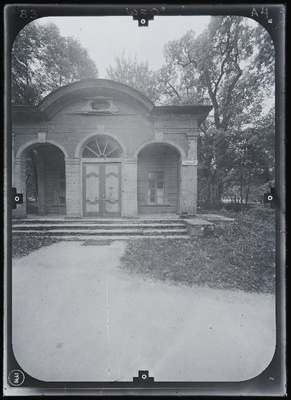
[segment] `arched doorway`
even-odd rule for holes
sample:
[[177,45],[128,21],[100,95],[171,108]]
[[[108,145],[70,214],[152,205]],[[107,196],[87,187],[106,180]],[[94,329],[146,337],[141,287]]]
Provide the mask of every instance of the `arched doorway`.
[[123,153],[121,145],[113,137],[104,134],[96,135],[84,144],[82,153],[83,175],[83,213],[84,217],[89,216],[104,217],[102,218],[121,217],[121,164]]
[[65,161],[63,152],[57,146],[50,144],[36,144],[29,147],[22,156],[25,162],[25,177],[26,209],[26,214],[45,215],[49,215],[58,214],[65,215],[66,211],[66,190],[65,167]]
[[180,155],[174,147],[164,143],[155,143],[148,145],[141,150],[138,155],[137,185],[138,207],[139,214],[175,214],[179,213],[179,192],[180,172],[179,168],[180,162]]

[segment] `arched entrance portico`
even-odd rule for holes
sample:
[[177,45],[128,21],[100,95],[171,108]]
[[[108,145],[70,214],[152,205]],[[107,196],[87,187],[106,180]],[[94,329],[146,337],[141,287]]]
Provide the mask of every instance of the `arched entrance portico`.
[[82,154],[82,171],[83,193],[83,217],[93,216],[100,217],[120,217],[122,212],[121,197],[121,171],[123,151],[121,146],[118,141],[111,136],[104,134],[97,134],[84,143]]
[[141,149],[138,155],[137,182],[138,214],[179,214],[180,208],[180,163],[181,155],[176,148],[166,143],[153,143],[147,145]]
[[32,143],[19,150],[15,162],[15,169],[16,183],[17,187],[22,188],[24,202],[18,209],[18,216],[23,216],[31,214],[38,215],[52,215],[57,214],[62,215],[66,215],[66,188],[65,165],[65,157],[63,151],[56,145],[49,143]]
[[46,96],[37,106],[13,106],[13,131],[14,175],[13,186],[24,195],[24,204],[19,204],[13,212],[14,217],[24,217],[31,212],[39,214],[64,214],[67,219],[108,217],[135,218],[144,214],[176,214],[184,216],[196,216],[197,192],[197,138],[199,134],[199,126],[205,119],[212,107],[203,105],[171,106],[156,106],[143,95],[134,89],[120,83],[107,80],[91,79],[66,85]]

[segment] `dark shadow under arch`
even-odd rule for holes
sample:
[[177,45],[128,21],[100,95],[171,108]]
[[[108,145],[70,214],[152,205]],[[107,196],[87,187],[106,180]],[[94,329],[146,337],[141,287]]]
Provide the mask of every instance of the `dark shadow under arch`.
[[162,143],[153,143],[145,147],[139,152],[138,157],[137,187],[138,203],[138,210],[139,214],[179,214],[180,173],[180,155],[176,149],[168,144]]
[[22,158],[25,162],[25,171],[26,203],[26,214],[45,215],[61,214],[65,216],[66,210],[66,188],[65,165],[65,158],[63,152],[57,147],[51,144],[42,143],[29,146],[23,153]]

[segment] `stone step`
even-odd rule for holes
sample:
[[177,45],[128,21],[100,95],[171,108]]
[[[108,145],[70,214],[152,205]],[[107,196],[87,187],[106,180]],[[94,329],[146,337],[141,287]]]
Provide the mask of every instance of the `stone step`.
[[101,238],[105,236],[112,237],[123,237],[123,238],[136,236],[145,237],[196,237],[209,235],[213,232],[214,226],[212,222],[198,218],[181,220],[182,219],[133,219],[108,219],[96,220],[96,218],[83,220],[78,219],[72,220],[54,219],[13,220],[12,228],[13,236],[26,235],[58,237],[67,237],[71,238],[87,236]]
[[[65,236],[51,235],[50,237],[57,239],[60,239],[66,241],[79,241],[94,240],[98,241],[109,240],[114,241],[112,240],[147,239],[162,239],[167,240],[171,239],[178,240],[189,240],[192,238],[188,235],[142,235],[138,234],[134,235],[127,235],[125,234],[123,235],[116,236],[112,235],[92,235],[88,236],[84,235],[77,235]],[[32,237],[34,236],[38,237],[33,233],[28,236]]]
[[12,226],[29,225],[77,225],[93,225],[91,224],[106,225],[116,224],[125,225],[129,224],[138,225],[142,224],[146,225],[153,224],[157,225],[166,224],[176,224],[178,225],[184,222],[180,219],[97,219],[69,219],[68,220],[62,219],[12,219]]
[[79,229],[83,230],[90,229],[109,229],[107,230],[116,229],[157,229],[184,229],[186,225],[182,223],[176,224],[166,223],[158,224],[154,223],[146,224],[142,223],[136,224],[127,223],[121,224],[117,223],[107,224],[99,223],[85,224],[81,223],[77,224],[76,223],[72,224],[60,223],[62,224],[27,224],[13,225],[12,228],[14,230],[37,230],[60,229],[65,229],[69,230],[74,229]]
[[96,229],[98,230],[92,229],[88,230],[80,229],[68,230],[70,229],[62,229],[54,230],[56,229],[38,230],[13,230],[13,235],[24,235],[22,234],[30,235],[43,234],[48,236],[79,235],[79,234],[84,235],[92,236],[93,235],[106,235],[110,236],[115,235],[145,235],[143,234],[152,235],[187,235],[188,233],[187,228],[181,229],[159,229],[148,229],[144,230],[140,229],[126,229],[128,230],[120,229]]

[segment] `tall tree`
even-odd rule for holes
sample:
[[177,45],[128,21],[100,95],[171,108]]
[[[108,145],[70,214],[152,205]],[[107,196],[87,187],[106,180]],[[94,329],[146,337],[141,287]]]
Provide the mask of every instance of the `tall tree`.
[[162,91],[159,87],[158,80],[159,73],[154,71],[149,70],[148,62],[138,61],[136,55],[133,60],[125,56],[124,51],[121,56],[115,57],[116,66],[110,66],[107,70],[108,78],[128,85],[140,91],[141,92],[155,103],[159,102],[161,98]]
[[61,86],[81,79],[90,78],[94,78],[98,76],[98,71],[94,61],[90,59],[87,52],[76,39],[69,37],[62,37],[58,28],[55,24],[51,23],[45,25],[41,25],[36,22],[32,22],[25,27],[19,34],[14,43],[12,50],[12,100],[14,104],[23,105],[35,105],[47,94],[53,90]]
[[[228,136],[235,129],[239,133],[243,126],[254,123],[261,115],[266,94],[272,93],[274,78],[274,48],[270,37],[263,27],[259,25],[254,28],[248,24],[246,18],[235,16],[212,17],[208,28],[198,37],[191,31],[179,39],[168,43],[165,48],[166,65],[162,68],[160,77],[167,88],[170,103],[181,103],[210,101],[213,106],[213,120],[204,125],[202,135],[200,139],[201,161],[199,172],[205,184],[205,200],[208,205],[219,207],[223,189],[224,179],[228,172],[228,168],[226,163],[229,144]],[[268,50],[261,49],[266,46]]]

